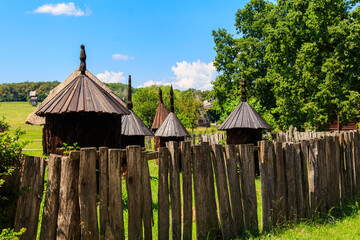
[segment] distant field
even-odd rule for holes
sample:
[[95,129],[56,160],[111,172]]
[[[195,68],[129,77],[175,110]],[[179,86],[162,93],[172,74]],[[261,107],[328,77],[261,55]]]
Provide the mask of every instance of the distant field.
[[[42,149],[42,142],[37,140],[42,140],[42,126],[38,126],[26,124],[25,123],[27,117],[35,108],[30,105],[29,103],[25,102],[0,102],[0,118],[5,117],[7,122],[9,122],[11,126],[11,132],[13,133],[17,127],[21,127],[21,129],[26,131],[26,134],[21,139],[28,140],[34,140],[30,143],[24,149]],[[24,153],[31,155],[42,156],[42,150],[35,150],[31,151],[25,150]]]

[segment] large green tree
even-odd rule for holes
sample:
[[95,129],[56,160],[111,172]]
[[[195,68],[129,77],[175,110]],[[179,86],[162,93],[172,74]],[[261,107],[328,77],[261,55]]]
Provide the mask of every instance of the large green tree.
[[249,87],[249,95],[255,97],[260,104],[273,113],[278,128],[284,129],[292,125],[303,129],[326,128],[332,120],[338,118],[344,122],[354,120],[359,111],[360,71],[360,32],[359,17],[360,9],[356,4],[360,1],[328,0],[280,0],[275,4],[262,0],[251,0],[245,7],[237,12],[235,26],[239,34],[237,38],[229,34],[223,29],[213,32],[217,54],[215,61],[215,65],[220,74],[214,83],[214,92],[219,99],[218,106],[220,110],[225,109],[228,101],[234,99],[228,96],[239,95],[240,78],[244,77]]

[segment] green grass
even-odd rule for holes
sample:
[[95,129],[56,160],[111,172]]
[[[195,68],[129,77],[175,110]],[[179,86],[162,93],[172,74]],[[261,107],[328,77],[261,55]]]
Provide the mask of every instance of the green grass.
[[[247,237],[251,239],[360,239],[360,213],[359,200],[348,205],[340,209],[333,209],[327,217],[313,221],[311,220],[294,225],[289,225],[279,228],[275,228],[271,233],[254,236],[248,235]],[[25,140],[42,140],[42,126],[35,126],[25,124],[26,117],[35,109],[30,104],[22,102],[16,102],[14,103],[8,102],[0,104],[0,119],[3,115],[10,124],[13,132],[16,127],[20,127],[27,133],[21,138]],[[158,198],[157,194],[158,184],[158,168],[154,160],[149,162],[149,169],[151,178],[150,182],[152,191],[154,223],[153,229],[153,238],[157,240],[157,234],[158,224],[157,220],[158,214]],[[31,151],[24,151],[25,154],[32,155],[41,156],[42,151],[30,149],[41,149],[42,145],[41,141],[34,141],[25,147]],[[128,216],[126,186],[124,178],[122,184],[124,209],[125,231],[127,237],[127,222]],[[260,179],[256,179],[256,188],[258,207],[258,214],[259,226],[261,222],[261,192]],[[194,131],[195,134],[214,131],[216,129],[215,125],[210,128],[199,128]],[[193,238],[195,239],[196,234],[195,221],[193,223]],[[41,212],[42,211],[44,202],[42,202]],[[39,223],[42,218],[40,213]],[[194,199],[193,204],[194,207]]]

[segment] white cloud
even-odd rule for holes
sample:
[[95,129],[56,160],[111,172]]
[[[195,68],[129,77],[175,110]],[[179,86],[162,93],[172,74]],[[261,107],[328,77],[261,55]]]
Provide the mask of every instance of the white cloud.
[[174,85],[182,89],[195,88],[195,89],[208,90],[212,88],[211,81],[215,80],[216,74],[216,70],[212,62],[207,64],[199,60],[195,62],[189,63],[185,61],[176,63],[176,66],[172,66],[172,70],[175,75],[175,79]]
[[138,88],[149,87],[153,85],[171,85],[172,83],[164,81],[156,81],[156,82],[152,80],[150,80],[146,82],[142,85],[139,85]]
[[127,79],[123,76],[123,72],[114,72],[110,71],[110,72],[106,70],[104,73],[100,73],[96,75],[100,80],[106,83],[116,83],[123,82]]
[[91,10],[85,4],[85,11],[75,6],[76,5],[72,2],[67,3],[63,2],[64,3],[52,4],[46,4],[39,7],[35,10],[34,9],[34,13],[45,13],[57,16],[59,15],[78,16],[87,16],[91,14]]
[[132,56],[124,55],[116,53],[112,55],[112,59],[115,60],[126,60],[124,61],[128,60],[132,60],[135,58]]

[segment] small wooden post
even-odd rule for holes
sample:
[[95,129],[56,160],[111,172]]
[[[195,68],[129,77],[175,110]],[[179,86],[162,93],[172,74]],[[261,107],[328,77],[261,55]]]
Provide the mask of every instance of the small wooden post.
[[240,169],[241,183],[242,195],[244,199],[243,205],[244,209],[244,218],[245,230],[249,230],[253,233],[258,233],[257,203],[256,196],[255,177],[254,150],[254,144],[245,144],[243,145],[238,145],[239,150],[240,154]]
[[275,160],[275,170],[276,168],[275,175],[276,182],[275,187],[275,201],[276,205],[274,211],[274,224],[279,225],[283,224],[285,220],[286,216],[287,203],[286,180],[285,169],[285,165],[282,146],[282,142],[274,142]]
[[231,207],[233,219],[232,225],[234,230],[235,236],[240,236],[244,231],[243,207],[243,200],[240,189],[239,175],[237,171],[238,167],[239,158],[237,155],[237,151],[235,145],[226,145],[226,153],[227,157],[225,158],[229,182],[229,186],[231,203]]
[[158,239],[169,239],[169,189],[168,182],[169,160],[170,155],[167,148],[163,147],[159,147],[159,173],[158,196]]
[[232,216],[231,212],[229,194],[225,167],[224,158],[224,154],[222,145],[216,144],[212,146],[212,152],[214,155],[212,159],[213,164],[215,173],[217,194],[218,198],[220,215],[221,227],[223,239],[230,239],[236,236],[232,230]]
[[80,211],[81,233],[81,239],[99,239],[99,235],[97,220],[96,195],[96,188],[97,190],[96,181],[96,148],[82,148],[80,152],[79,180],[79,203]]
[[303,184],[303,171],[308,171],[304,169],[302,169],[303,156],[302,155],[300,143],[295,143],[294,146],[295,159],[294,160],[294,168],[295,178],[296,190],[297,208],[296,206],[298,219],[305,218],[305,213],[306,209],[304,207],[305,205],[304,200],[304,196],[303,191],[304,193]]
[[203,143],[203,145],[198,145],[193,147],[194,153],[193,164],[194,174],[193,172],[194,182],[195,203],[196,229],[197,234],[196,238],[201,240],[211,238],[209,239],[221,238],[221,233],[219,227],[217,216],[217,211],[215,199],[214,181],[213,176],[212,165],[210,160],[210,156],[209,147],[207,143]]
[[148,162],[146,158],[146,152],[142,152],[141,158],[142,174],[143,198],[143,212],[144,234],[144,238],[145,240],[152,239],[152,225],[153,221],[152,204],[152,197],[150,179],[150,175],[149,171]]
[[107,227],[111,228],[106,231],[106,238],[113,239],[125,239],[124,228],[123,212],[122,205],[122,187],[121,178],[122,174],[121,163],[121,150],[117,149],[110,149],[108,152],[109,157],[108,160],[108,190],[109,188],[108,197],[108,211],[109,222]]
[[44,208],[42,220],[40,238],[42,240],[56,240],[57,220],[59,205],[59,200],[60,178],[61,156],[57,155],[51,154],[49,158],[48,167],[48,172],[47,185]]
[[17,206],[15,218],[15,230],[18,231],[23,227],[27,229],[25,233],[21,237],[21,239],[35,239],[36,237],[40,206],[42,198],[43,192],[44,174],[45,166],[45,162],[43,158],[24,155],[22,157],[22,162],[20,184],[20,192],[24,191],[19,197],[17,201]]
[[360,140],[359,131],[355,131],[354,134],[354,158],[355,166],[356,184],[355,191],[356,193],[360,193]]
[[171,158],[170,163],[170,182],[171,216],[171,223],[172,239],[176,240],[177,239],[181,239],[181,206],[180,183],[180,168],[179,151],[179,147],[178,142],[171,141],[167,143]]
[[303,217],[308,217],[309,215],[310,210],[309,189],[308,170],[309,152],[309,141],[305,140],[301,140],[300,142],[301,146],[302,158],[301,157],[302,175],[303,197]]
[[347,186],[345,186],[345,193],[348,200],[354,199],[353,198],[353,170],[351,154],[351,140],[348,132],[345,132],[344,134],[345,146],[345,163],[346,165],[345,174]]
[[274,218],[273,217],[273,213],[275,197],[275,185],[274,162],[274,149],[272,143],[268,141],[259,141],[260,149],[259,159],[260,167],[261,186],[262,206],[262,232],[269,232],[272,227]]
[[287,219],[291,221],[296,221],[297,219],[297,194],[295,174],[295,153],[294,144],[292,143],[284,143],[283,145],[285,160],[286,181],[287,183]]
[[65,240],[70,239],[80,239],[81,235],[80,224],[79,199],[78,195],[79,169],[79,165],[80,157],[79,152],[70,152],[70,157],[62,157],[61,162],[60,190],[59,195],[59,199],[62,199],[59,203],[59,210],[57,222],[57,239]]
[[141,165],[141,146],[127,146],[127,173],[126,178],[128,198],[128,240],[137,240],[142,238],[142,200],[143,202],[142,193]]
[[99,165],[100,171],[99,182],[99,186],[100,208],[100,237],[101,239],[105,239],[110,236],[106,234],[107,231],[109,235],[110,234],[110,230],[109,207],[109,186],[108,161],[108,148],[106,147],[100,147],[99,150]]
[[308,172],[309,174],[309,191],[310,205],[311,213],[314,214],[317,209],[318,205],[318,200],[317,202],[318,196],[318,191],[317,187],[318,183],[318,167],[317,163],[318,159],[318,143],[316,139],[310,139],[309,152]]
[[[193,216],[192,205],[192,179],[191,156],[191,142],[181,142],[181,153],[182,175],[182,182],[183,204],[183,239],[188,240],[192,239],[192,220]],[[194,139],[196,135],[193,135]]]

